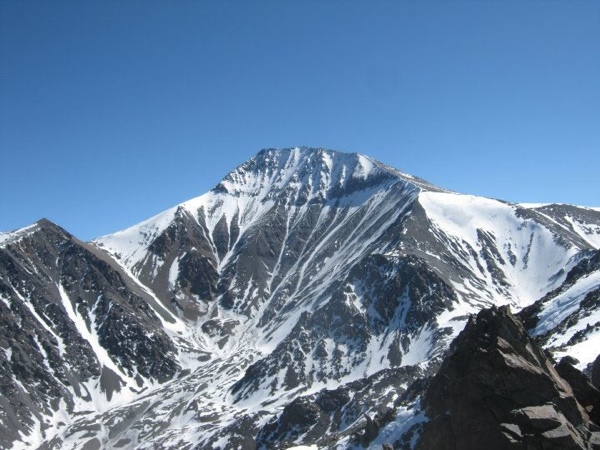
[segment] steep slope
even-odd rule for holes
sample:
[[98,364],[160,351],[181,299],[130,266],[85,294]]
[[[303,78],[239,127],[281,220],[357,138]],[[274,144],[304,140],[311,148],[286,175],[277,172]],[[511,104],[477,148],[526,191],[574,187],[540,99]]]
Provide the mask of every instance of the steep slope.
[[563,233],[570,233],[578,236],[590,246],[596,248],[600,248],[600,227],[598,223],[600,219],[600,208],[587,208],[564,204],[541,204],[539,205],[522,205],[529,210],[531,214],[535,214],[536,219],[541,222],[544,222],[547,227],[557,230],[558,234]]
[[564,283],[559,287],[523,310],[520,314],[532,335],[547,348],[553,351],[557,358],[568,356],[576,358],[578,368],[582,370],[589,369],[600,351],[600,251],[596,250],[584,253],[580,261],[569,272]]
[[60,228],[45,219],[19,232],[4,235],[0,247],[0,317],[2,324],[0,339],[0,376],[2,380],[2,419],[0,423],[0,447],[17,438],[29,435],[23,442],[32,446],[45,435],[45,429],[65,420],[72,414],[105,409],[111,405],[122,403],[153,384],[170,379],[180,368],[173,339],[166,334],[168,316],[159,317],[160,307],[131,280],[127,279],[116,264],[92,247],[77,240]]
[[579,235],[548,223],[546,218],[529,209],[495,200],[457,194],[422,192],[417,200],[424,211],[417,211],[407,224],[407,236],[413,237],[402,248],[406,251],[416,254],[447,275],[448,281],[470,302],[484,302],[488,305],[509,302],[516,307],[521,307],[535,301],[564,280],[565,270],[575,264],[581,250],[593,247]]
[[470,320],[464,330],[453,344],[452,352],[431,382],[422,403],[429,420],[425,425],[416,445],[417,449],[498,449],[521,448],[569,449],[600,448],[600,433],[591,433],[598,428],[590,423],[589,416],[578,402],[570,386],[556,371],[542,350],[527,334],[521,323],[512,315],[507,307],[484,310]]
[[[598,223],[595,210],[565,206],[523,206],[449,192],[361,155],[304,148],[263,151],[231,172],[212,190],[128,229],[84,244],[60,230],[60,239],[33,233],[39,226],[0,236],[0,249],[11,256],[2,260],[0,282],[6,283],[6,320],[19,322],[14,304],[33,304],[22,286],[45,285],[39,302],[59,305],[57,323],[66,323],[88,351],[88,358],[77,361],[91,372],[81,376],[96,400],[81,407],[57,407],[59,397],[88,398],[54,375],[60,388],[46,397],[33,398],[40,420],[49,424],[34,427],[38,436],[23,437],[31,426],[6,438],[34,442],[45,438],[42,448],[121,447],[150,448],[283,448],[293,444],[350,445],[352,435],[365,427],[364,415],[381,417],[416,379],[435,372],[469,315],[487,306],[508,303],[517,309],[569,286],[572,272],[596,250]],[[106,369],[114,371],[119,395],[97,383]],[[40,312],[31,316],[32,326],[59,334]],[[17,331],[1,345],[9,359],[13,359]],[[30,362],[37,372],[48,374],[42,357]],[[14,409],[14,395],[3,391],[0,400]],[[582,348],[591,349],[593,333],[581,339]],[[339,437],[326,443],[319,434],[327,432]],[[12,266],[29,267],[11,279]],[[62,424],[48,420],[58,408]],[[22,247],[25,242],[35,234],[37,245]],[[309,416],[303,425],[296,422],[305,412]],[[31,395],[32,386],[21,389]],[[560,223],[570,217],[569,227]],[[593,285],[582,285],[581,293]]]
[[[418,191],[417,187],[365,157],[318,150],[291,149],[282,151],[266,150],[233,171],[213,190],[128,230],[96,240],[96,244],[119,258],[123,265],[163,297],[172,297],[166,306],[188,318],[210,315],[209,308],[217,297],[219,306],[247,317],[259,315],[262,324],[271,318],[261,310],[279,310],[284,299],[309,295],[314,286],[331,283],[333,278],[327,274],[346,270],[371,247],[386,245],[378,242],[385,229],[406,213]],[[186,308],[176,306],[182,303],[196,313],[185,315]]]
[[[248,353],[253,361],[242,377],[230,385],[235,407],[247,411],[273,402],[273,397],[288,391],[290,396],[347,383],[386,368],[438,361],[449,342],[461,328],[467,315],[484,306],[509,301],[516,306],[526,305],[562,283],[566,268],[576,263],[578,252],[590,246],[577,233],[560,234],[562,229],[543,225],[529,210],[502,202],[450,193],[361,156],[305,149],[267,150],[234,171],[212,192],[170,211],[141,227],[166,231],[149,233],[134,227],[121,234],[100,239],[97,243],[115,254],[120,253],[127,267],[156,276],[145,282],[154,287],[162,269],[176,285],[185,264],[169,265],[167,261],[182,261],[182,255],[156,254],[154,242],[177,242],[175,229],[191,230],[178,224],[194,217],[205,238],[197,248],[212,249],[209,259],[212,296],[202,304],[208,320],[199,319],[223,355]],[[121,250],[117,241],[127,235],[134,241],[141,235],[154,236],[144,257]]]

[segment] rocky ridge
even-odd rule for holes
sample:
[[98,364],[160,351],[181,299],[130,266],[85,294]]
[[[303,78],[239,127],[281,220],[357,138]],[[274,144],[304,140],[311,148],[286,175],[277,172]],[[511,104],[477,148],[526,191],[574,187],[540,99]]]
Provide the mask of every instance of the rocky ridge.
[[[590,418],[588,413],[577,400],[578,395],[559,373],[569,372],[568,378],[574,383],[582,401],[597,400],[589,393],[596,390],[590,385],[585,385],[585,376],[566,362],[561,362],[555,369],[545,353],[527,333],[520,321],[511,314],[508,307],[485,309],[469,320],[464,330],[453,343],[451,352],[431,382],[422,400],[422,406],[429,420],[423,427],[416,449],[507,449],[511,448],[576,449],[600,448],[600,429]],[[597,413],[592,406],[594,417]]]

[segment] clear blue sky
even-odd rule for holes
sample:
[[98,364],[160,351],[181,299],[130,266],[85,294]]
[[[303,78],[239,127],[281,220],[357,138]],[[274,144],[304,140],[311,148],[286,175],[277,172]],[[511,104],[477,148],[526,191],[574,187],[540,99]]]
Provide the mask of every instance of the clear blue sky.
[[461,192],[521,202],[563,202],[600,207],[600,1],[255,1],[0,1],[0,230],[9,231],[46,217],[85,240],[130,226],[178,203],[206,192],[233,168],[266,147],[314,146],[363,153],[434,183]]

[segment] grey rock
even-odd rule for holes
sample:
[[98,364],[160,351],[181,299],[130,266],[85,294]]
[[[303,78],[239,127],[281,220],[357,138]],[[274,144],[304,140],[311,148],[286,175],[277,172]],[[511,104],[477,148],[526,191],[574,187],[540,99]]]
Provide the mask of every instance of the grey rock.
[[515,421],[519,423],[524,423],[535,430],[535,432],[542,432],[554,429],[562,425],[565,421],[563,416],[559,414],[553,404],[548,404],[544,405],[524,407],[511,412],[516,416]]
[[524,448],[587,448],[589,420],[587,414],[577,402],[570,387],[556,372],[542,350],[527,334],[521,322],[512,315],[507,307],[492,307],[471,318],[465,328],[453,343],[451,353],[431,382],[422,402],[430,421],[424,426],[416,449],[477,449]]
[[598,355],[593,363],[592,367],[591,376],[591,381],[594,386],[598,389],[600,389],[600,355]]
[[555,367],[558,373],[562,378],[568,382],[571,387],[578,402],[584,407],[590,418],[596,425],[600,425],[600,392],[583,373],[572,365],[577,361],[569,357],[564,357]]

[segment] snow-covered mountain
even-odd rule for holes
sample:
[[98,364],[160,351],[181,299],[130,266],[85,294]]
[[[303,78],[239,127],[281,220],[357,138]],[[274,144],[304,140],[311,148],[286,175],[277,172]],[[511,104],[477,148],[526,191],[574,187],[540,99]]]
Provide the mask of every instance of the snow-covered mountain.
[[226,176],[213,190],[123,231],[84,244],[45,219],[20,231],[0,234],[1,397],[0,447],[30,448],[285,448],[301,444],[343,448],[366,443],[363,431],[373,425],[364,417],[385,417],[397,428],[384,432],[396,436],[415,418],[417,409],[398,405],[425,376],[435,373],[469,316],[487,307],[507,304],[520,313],[529,331],[558,356],[574,354],[584,370],[596,359],[600,331],[599,278],[600,210],[566,205],[520,205],[450,192],[361,155],[306,148],[264,150]]

